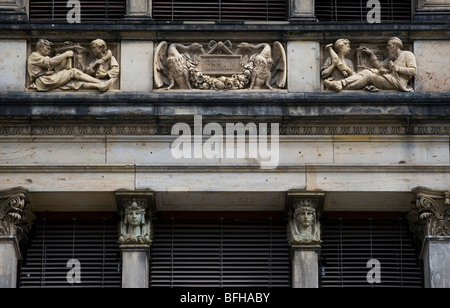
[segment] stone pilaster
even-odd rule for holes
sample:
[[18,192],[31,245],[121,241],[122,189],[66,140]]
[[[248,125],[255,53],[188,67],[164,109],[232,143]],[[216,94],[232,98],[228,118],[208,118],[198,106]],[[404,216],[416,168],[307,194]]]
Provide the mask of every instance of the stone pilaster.
[[416,196],[416,201],[408,216],[411,231],[414,233],[415,238],[422,246],[422,250],[421,257],[424,261],[425,277],[425,286],[428,288],[450,288],[450,209],[449,192],[433,190],[420,187],[413,190]]
[[25,8],[25,0],[0,0],[0,22],[25,22],[28,20]]
[[287,236],[288,242],[291,246],[292,278],[292,288],[319,288],[319,260],[321,244],[321,234],[320,217],[322,210],[322,199],[319,195],[311,196],[306,195],[300,198],[296,197],[288,201],[287,214],[288,212],[288,219]]
[[435,22],[448,21],[450,18],[450,0],[418,0],[416,12],[414,16],[414,20],[421,21],[431,22]]
[[289,0],[290,4],[289,20],[291,21],[298,22],[316,22],[317,20],[315,16],[315,1],[313,0]]
[[16,279],[17,275],[17,268],[18,262],[21,258],[19,246],[19,242],[25,240],[35,218],[33,214],[30,210],[29,202],[27,200],[27,190],[22,188],[17,188],[0,192],[0,288],[15,288],[17,283]]
[[119,242],[122,254],[122,288],[149,288],[149,271],[150,247],[152,242],[153,234],[152,218],[156,211],[153,199],[153,192],[145,191],[134,192],[128,191],[126,192],[122,191],[116,193],[117,204],[121,215],[120,232]]
[[137,20],[148,20],[152,19],[152,0],[127,0],[126,15],[126,19]]

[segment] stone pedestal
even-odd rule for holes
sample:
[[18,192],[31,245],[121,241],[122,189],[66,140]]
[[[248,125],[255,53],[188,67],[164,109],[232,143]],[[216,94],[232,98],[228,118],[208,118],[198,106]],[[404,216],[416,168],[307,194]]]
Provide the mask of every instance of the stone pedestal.
[[149,269],[150,251],[149,247],[122,247],[122,288],[149,288]]
[[15,237],[8,237],[0,236],[0,289],[7,288],[17,288],[17,275],[18,261],[22,258],[18,246],[18,244]]
[[414,20],[419,21],[433,22],[437,22],[448,21],[450,18],[450,0],[418,0],[417,10],[414,16]]
[[319,263],[320,247],[310,247],[306,248],[298,247],[292,247],[291,255],[292,269],[292,288],[319,288]]
[[313,0],[290,0],[290,7],[289,20],[295,22],[317,22],[317,20],[315,16],[315,1]]
[[446,236],[444,237],[429,237],[425,239],[425,241],[422,252],[422,257],[424,261],[425,287],[428,288],[450,288],[450,236]]
[[137,20],[150,20],[152,17],[152,0],[127,0],[127,4],[126,19]]

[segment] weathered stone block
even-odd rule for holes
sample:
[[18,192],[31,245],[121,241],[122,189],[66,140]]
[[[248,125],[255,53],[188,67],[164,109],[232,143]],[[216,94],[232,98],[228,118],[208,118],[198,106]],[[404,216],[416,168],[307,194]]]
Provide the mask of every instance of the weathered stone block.
[[121,66],[122,70],[121,75],[121,90],[129,92],[150,92],[153,88],[153,42],[142,41],[123,41],[121,44]]
[[26,86],[26,80],[27,44],[26,40],[0,40],[0,53],[3,57],[0,57],[0,92],[17,91],[24,91]]
[[292,254],[292,288],[319,288],[319,265],[318,261],[319,257],[319,248],[315,249],[295,249],[294,247]]
[[20,258],[20,253],[17,246],[17,243],[14,237],[0,237],[0,288],[16,288],[17,280],[17,269],[18,261]]
[[437,237],[435,238],[427,238],[426,241],[423,253],[425,276],[425,287],[430,288],[450,288],[450,237]]
[[306,42],[294,41],[292,42],[288,42],[287,48],[288,68],[288,92],[316,92],[320,91],[320,46],[318,42]]
[[122,276],[122,288],[149,288],[149,249],[129,248],[131,249],[122,249],[122,261],[123,265]]
[[450,41],[423,41],[419,40],[414,42],[414,51],[416,56],[418,68],[415,78],[415,86],[416,92],[450,92],[450,71],[446,68],[450,67]]

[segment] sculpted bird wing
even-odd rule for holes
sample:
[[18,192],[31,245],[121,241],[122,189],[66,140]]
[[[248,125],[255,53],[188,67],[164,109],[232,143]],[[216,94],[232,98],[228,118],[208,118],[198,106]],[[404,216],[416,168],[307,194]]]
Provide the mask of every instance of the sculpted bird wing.
[[154,58],[154,79],[156,88],[160,88],[166,85],[170,84],[168,76],[169,72],[167,62],[167,50],[168,46],[167,42],[163,41],[157,47],[155,51]]
[[279,88],[283,88],[286,86],[287,74],[287,59],[285,50],[283,46],[280,42],[275,42],[273,48],[273,53],[272,57],[274,62],[272,68],[272,77],[271,84],[276,84]]

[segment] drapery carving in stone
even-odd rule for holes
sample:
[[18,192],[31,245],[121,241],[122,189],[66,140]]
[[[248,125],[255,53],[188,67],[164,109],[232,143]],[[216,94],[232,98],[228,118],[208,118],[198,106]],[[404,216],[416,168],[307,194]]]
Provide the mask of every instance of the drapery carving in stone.
[[[29,89],[43,92],[57,90],[69,90],[94,89],[104,92],[109,90],[113,86],[119,75],[119,64],[108,48],[105,41],[98,39],[91,42],[90,47],[94,56],[92,61],[88,66],[87,61],[88,50],[80,45],[70,42],[66,42],[52,51],[53,43],[45,39],[41,39],[37,42],[35,51],[31,53],[28,59],[28,71],[30,79],[30,84]],[[51,57],[52,52],[55,55]]]
[[282,89],[286,86],[287,67],[286,52],[281,43],[275,42],[272,46],[266,43],[258,44],[241,43],[234,48],[229,40],[222,42],[211,41],[207,46],[197,43],[186,45],[175,43],[169,44],[164,41],[157,46],[154,59],[154,68],[155,88],[162,88],[167,85],[167,90],[177,89],[224,90],[255,89],[272,89],[277,88]]
[[408,219],[410,222],[410,229],[415,235],[416,239],[422,242],[427,237],[450,236],[450,211],[449,192],[435,191],[422,188],[418,188],[413,191],[416,193],[416,201],[415,206],[408,215]]
[[0,236],[16,237],[18,242],[25,239],[32,226],[33,222],[36,218],[29,208],[29,205],[26,200],[27,190],[20,188],[14,189],[8,191],[0,192]]
[[321,242],[321,228],[319,219],[320,217],[318,201],[304,199],[302,200],[296,200],[294,203],[293,208],[289,210],[288,233],[288,241],[291,246],[320,246]]
[[364,89],[373,92],[377,92],[380,90],[395,90],[407,92],[413,92],[413,88],[409,85],[410,81],[417,73],[417,66],[416,59],[413,53],[405,50],[401,38],[393,37],[387,41],[387,59],[383,52],[374,45],[368,44],[362,44],[357,50],[356,56],[357,64],[357,71],[355,71],[353,62],[348,58],[351,52],[350,41],[345,39],[340,39],[335,42],[334,49],[332,44],[325,46],[331,55],[325,61],[321,71],[321,77],[326,88],[339,92],[342,90],[359,90]]
[[153,236],[151,220],[152,218],[152,214],[151,210],[147,210],[145,200],[133,199],[124,202],[123,207],[122,218],[120,228],[120,234],[119,243],[122,245],[149,246],[152,242],[152,236]]

